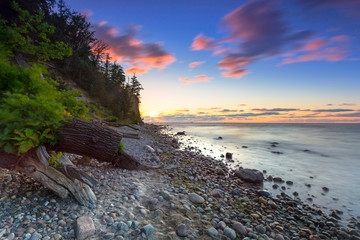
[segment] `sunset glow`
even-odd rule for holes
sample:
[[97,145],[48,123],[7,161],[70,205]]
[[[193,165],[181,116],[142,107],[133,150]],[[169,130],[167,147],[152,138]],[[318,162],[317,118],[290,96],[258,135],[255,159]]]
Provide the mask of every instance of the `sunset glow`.
[[68,5],[88,16],[96,32],[96,37],[105,41],[108,45],[112,60],[121,64],[127,74],[136,74],[143,86],[140,108],[143,119],[148,122],[319,122],[360,123],[360,36],[358,31],[360,18],[360,1],[346,0],[318,1],[283,1],[267,0],[190,2],[161,0],[153,2],[143,0],[106,2],[94,0],[67,0]]

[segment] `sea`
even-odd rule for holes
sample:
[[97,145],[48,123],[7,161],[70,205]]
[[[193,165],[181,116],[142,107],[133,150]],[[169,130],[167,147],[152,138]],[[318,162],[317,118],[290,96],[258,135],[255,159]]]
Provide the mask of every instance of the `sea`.
[[[360,216],[360,124],[355,124],[283,123],[166,123],[170,132],[174,134],[181,131],[185,131],[186,135],[179,138],[184,145],[198,148],[205,156],[210,156],[220,161],[227,161],[221,156],[228,152],[233,154],[232,158],[234,162],[229,165],[235,169],[241,167],[255,169],[266,172],[265,176],[280,177],[285,181],[292,181],[294,185],[280,184],[278,189],[273,188],[274,182],[265,181],[263,187],[272,193],[274,198],[282,192],[294,198],[293,192],[297,192],[300,199],[309,205],[329,213],[334,210],[338,210],[339,216],[345,221],[351,218]],[[324,186],[329,191],[323,191]]]

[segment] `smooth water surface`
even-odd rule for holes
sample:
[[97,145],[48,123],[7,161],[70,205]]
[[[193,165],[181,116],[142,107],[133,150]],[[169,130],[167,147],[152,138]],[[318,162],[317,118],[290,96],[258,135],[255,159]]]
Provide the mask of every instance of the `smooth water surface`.
[[[182,138],[185,143],[199,147],[205,155],[209,155],[221,160],[220,155],[229,152],[233,153],[234,167],[241,166],[245,168],[253,168],[267,171],[267,175],[293,181],[295,185],[278,184],[286,187],[286,190],[272,188],[273,182],[265,182],[264,187],[271,191],[275,195],[282,191],[291,196],[294,191],[299,192],[299,197],[310,205],[315,204],[328,212],[332,209],[337,209],[344,212],[343,219],[347,219],[351,216],[360,216],[360,124],[279,124],[241,123],[232,124],[228,123],[213,123],[209,124],[201,123],[168,123],[171,132],[186,131],[186,136]],[[328,192],[323,191],[323,187],[330,188]],[[223,140],[216,140],[220,135]],[[305,186],[310,183],[311,187]]]

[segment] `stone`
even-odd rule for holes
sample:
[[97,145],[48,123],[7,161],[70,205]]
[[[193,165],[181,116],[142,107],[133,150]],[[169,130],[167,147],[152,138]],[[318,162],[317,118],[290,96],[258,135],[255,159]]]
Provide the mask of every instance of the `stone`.
[[14,233],[10,233],[8,236],[7,240],[13,240],[15,238],[15,234]]
[[151,146],[147,145],[146,144],[145,148],[148,152],[153,153],[155,153],[155,151]]
[[123,222],[119,222],[117,226],[119,230],[125,231],[125,232],[129,230],[129,226],[125,223]]
[[256,229],[259,233],[264,234],[266,233],[266,229],[263,225],[260,225],[256,226]]
[[185,131],[181,131],[183,132],[177,132],[176,136],[177,135],[185,135]]
[[285,184],[289,185],[293,185],[293,182],[289,180],[285,182],[287,183]]
[[166,200],[168,201],[173,199],[172,198],[172,197],[169,192],[165,191],[160,191],[160,195]]
[[189,200],[194,203],[197,204],[201,204],[205,202],[205,199],[199,195],[195,193],[191,193],[187,196],[189,196]]
[[275,182],[283,183],[285,181],[280,177],[274,177],[273,180]]
[[226,159],[232,159],[232,155],[234,154],[227,152],[225,155]]
[[155,228],[150,224],[149,224],[145,225],[145,226],[141,228],[141,232],[145,234],[147,236],[148,236],[154,232],[155,230]]
[[94,233],[95,235],[95,228],[93,220],[88,216],[81,216],[83,217],[79,217],[76,222],[76,228],[75,228],[77,239],[80,240],[84,239],[93,235]]
[[247,235],[247,231],[245,227],[244,227],[242,223],[238,222],[234,222],[232,226],[234,230],[242,235],[245,235],[243,236]]
[[261,196],[267,197],[271,197],[271,193],[265,190],[258,190],[257,193]]
[[37,232],[34,232],[31,237],[30,240],[40,240],[42,237],[42,235]]
[[214,227],[210,227],[212,228],[209,228],[207,232],[208,232],[208,234],[212,237],[217,237],[218,236],[218,232]]
[[235,171],[235,176],[238,177],[243,180],[247,182],[254,183],[260,183],[262,182],[264,178],[262,172],[258,171],[260,170],[252,169],[242,169],[242,168],[237,171]]
[[185,224],[179,224],[176,229],[176,232],[178,236],[182,237],[186,237],[188,234],[187,228]]
[[232,240],[236,239],[236,232],[232,229],[228,227],[224,229],[224,235],[228,237]]
[[[57,233],[53,235],[53,237],[55,240],[59,240],[63,238],[63,236],[59,234],[57,234]],[[78,239],[79,239],[79,238],[78,237]]]
[[223,196],[223,192],[219,189],[214,189],[210,191],[210,195],[216,198],[221,198]]
[[325,192],[328,192],[329,190],[329,188],[328,187],[324,187],[321,189]]

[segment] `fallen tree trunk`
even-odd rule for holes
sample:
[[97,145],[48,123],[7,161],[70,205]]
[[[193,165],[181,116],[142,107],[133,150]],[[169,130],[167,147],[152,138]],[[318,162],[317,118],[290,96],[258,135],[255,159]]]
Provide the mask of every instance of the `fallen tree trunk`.
[[142,164],[137,160],[125,152],[118,152],[118,148],[122,138],[122,135],[109,127],[77,118],[70,118],[64,125],[61,130],[62,140],[53,146],[48,145],[39,147],[31,150],[20,156],[14,154],[10,154],[0,151],[0,167],[4,168],[17,170],[38,181],[61,197],[64,198],[68,197],[70,192],[81,205],[93,207],[95,203],[96,198],[90,187],[96,186],[96,180],[80,170],[64,155],[58,159],[58,163],[62,163],[60,169],[56,169],[50,166],[47,161],[50,157],[45,148],[53,151],[71,153],[94,158],[101,162],[109,162],[118,167],[133,170],[144,170],[154,168]]

